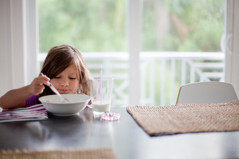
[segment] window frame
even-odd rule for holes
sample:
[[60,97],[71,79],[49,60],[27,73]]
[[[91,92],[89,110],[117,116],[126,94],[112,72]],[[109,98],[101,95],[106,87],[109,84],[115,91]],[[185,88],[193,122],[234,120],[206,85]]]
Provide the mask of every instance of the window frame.
[[[1,61],[1,69],[0,73],[4,75],[1,79],[1,89],[0,96],[8,90],[19,87],[30,83],[34,77],[38,76],[37,69],[38,71],[37,56],[39,52],[38,29],[38,13],[37,0],[0,0],[0,10],[6,14],[0,14],[1,26],[1,32],[0,30],[2,44],[0,44],[2,51],[0,55]],[[141,34],[142,6],[142,0],[136,1],[132,1],[128,0],[128,25],[129,47],[129,69],[130,67],[129,75],[130,83],[129,88],[130,92],[130,104],[135,104],[139,103],[140,93],[140,70]],[[239,66],[238,62],[239,58],[239,1],[233,0],[226,0],[226,12],[225,23],[226,27],[225,34],[226,32],[225,52],[225,81],[233,84],[237,93],[239,93],[239,74],[237,70]]]

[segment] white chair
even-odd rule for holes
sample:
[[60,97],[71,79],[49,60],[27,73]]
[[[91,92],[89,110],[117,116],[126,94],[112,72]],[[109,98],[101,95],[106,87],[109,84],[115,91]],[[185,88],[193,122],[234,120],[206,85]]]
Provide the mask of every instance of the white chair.
[[234,100],[238,100],[237,94],[236,93],[232,85],[233,84],[222,82],[201,82],[197,83],[193,83],[181,86],[179,90],[178,96],[177,99],[176,104],[191,104],[196,103],[194,104],[209,103],[222,103],[229,102]]

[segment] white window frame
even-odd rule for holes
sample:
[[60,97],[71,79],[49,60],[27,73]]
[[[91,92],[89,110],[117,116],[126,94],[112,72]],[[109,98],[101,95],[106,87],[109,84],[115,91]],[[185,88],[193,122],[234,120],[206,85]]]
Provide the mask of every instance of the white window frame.
[[37,62],[38,44],[38,40],[37,32],[38,34],[37,21],[37,11],[36,0],[1,0],[0,3],[0,38],[0,53],[0,72],[1,76],[0,89],[0,95],[11,89],[18,88],[30,83],[37,74]]
[[225,81],[233,84],[234,88],[239,96],[239,70],[238,72],[239,64],[239,16],[239,1],[237,0],[227,0],[226,3],[226,10],[225,31],[226,35],[225,42]]
[[140,104],[140,66],[141,38],[141,30],[142,8],[142,4],[141,0],[129,0],[128,3],[128,29],[129,49],[129,104]]
[[[19,87],[30,83],[35,76],[37,76],[37,68],[38,40],[38,17],[37,0],[0,0],[0,22],[1,20],[0,29],[0,71],[1,76],[0,89],[0,96],[8,90]],[[129,87],[130,99],[129,104],[135,104],[139,103],[140,93],[140,74],[139,67],[140,69],[141,36],[142,5],[142,0],[129,0],[128,3],[128,21],[129,51],[130,57],[129,64],[130,68],[129,75],[130,83]],[[227,9],[226,10],[226,37],[225,50],[226,54],[225,59],[225,81],[233,84],[238,95],[239,92],[239,74],[237,70],[239,66],[239,12],[239,1],[235,0],[226,0]]]

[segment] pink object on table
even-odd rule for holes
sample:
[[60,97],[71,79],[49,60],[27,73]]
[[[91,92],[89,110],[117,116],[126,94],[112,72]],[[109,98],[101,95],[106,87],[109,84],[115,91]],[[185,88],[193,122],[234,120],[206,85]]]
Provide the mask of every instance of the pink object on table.
[[118,121],[120,119],[121,115],[118,113],[111,112],[107,112],[105,113],[100,116],[100,120],[103,121]]

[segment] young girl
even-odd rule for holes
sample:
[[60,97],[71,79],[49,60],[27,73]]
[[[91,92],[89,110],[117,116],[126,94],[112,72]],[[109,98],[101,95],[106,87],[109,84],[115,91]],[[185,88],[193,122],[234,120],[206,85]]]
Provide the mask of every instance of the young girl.
[[40,104],[38,98],[42,96],[47,95],[54,94],[49,87],[49,80],[59,92],[61,94],[69,94],[82,93],[90,95],[89,80],[90,74],[87,68],[84,60],[80,52],[75,48],[71,46],[67,45],[59,45],[61,46],[56,46],[51,49],[50,50],[43,64],[41,72],[45,75],[40,75],[33,80],[31,84],[21,88],[15,89],[9,91],[4,95],[0,99],[0,107],[5,109],[21,107],[29,106],[37,104]]

